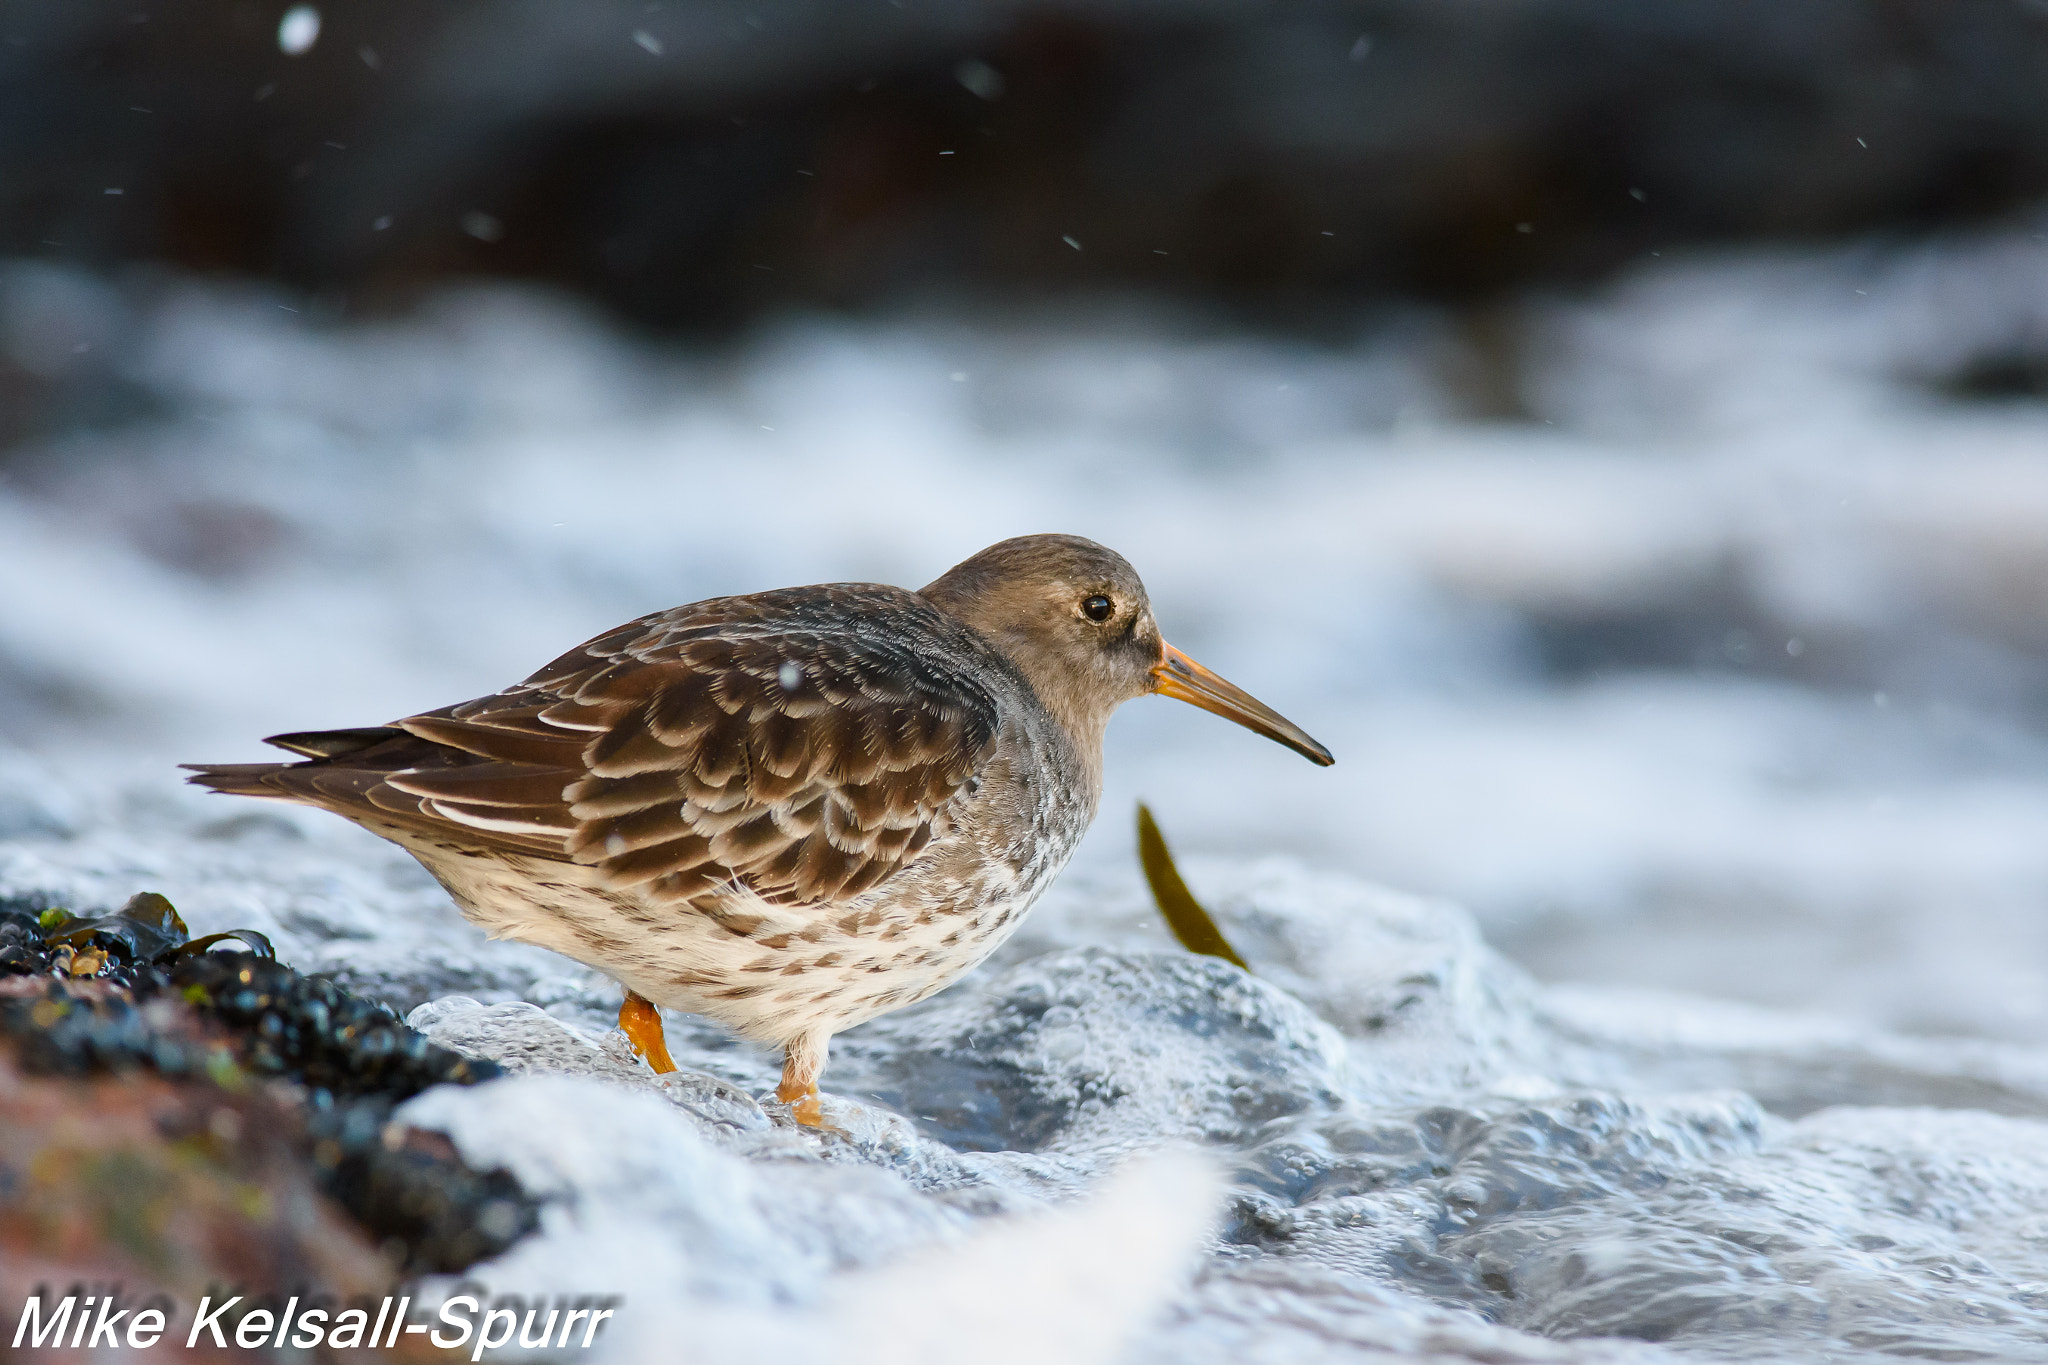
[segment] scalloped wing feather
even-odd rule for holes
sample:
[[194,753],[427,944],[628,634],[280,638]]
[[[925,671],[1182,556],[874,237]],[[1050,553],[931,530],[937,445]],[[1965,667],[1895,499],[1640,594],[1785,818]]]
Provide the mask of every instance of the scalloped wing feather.
[[527,852],[545,842],[556,856],[596,866],[611,884],[658,900],[685,902],[725,886],[773,905],[810,905],[873,886],[916,857],[948,828],[948,808],[994,750],[1000,710],[989,686],[939,660],[986,649],[914,595],[895,588],[835,585],[702,603],[636,621],[592,640],[504,692],[398,722],[413,737],[458,751],[447,762],[387,773],[362,797],[413,820],[444,823]]

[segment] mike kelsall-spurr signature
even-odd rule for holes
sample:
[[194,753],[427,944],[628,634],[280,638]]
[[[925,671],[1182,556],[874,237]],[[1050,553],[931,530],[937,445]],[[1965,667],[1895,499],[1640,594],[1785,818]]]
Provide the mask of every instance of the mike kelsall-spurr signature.
[[[477,1295],[489,1292],[472,1285],[456,1286],[479,1293],[458,1293],[442,1300],[434,1320],[409,1322],[410,1297],[384,1298],[373,1305],[362,1301],[343,1309],[332,1297],[291,1298],[279,1309],[245,1305],[243,1295],[202,1297],[186,1332],[183,1346],[270,1348],[392,1349],[407,1334],[425,1334],[435,1347],[452,1351],[473,1343],[472,1362],[486,1350],[515,1343],[524,1348],[586,1349],[594,1343],[601,1323],[613,1317],[621,1296],[583,1296],[557,1299],[554,1305],[506,1294],[487,1309]],[[168,1299],[158,1295],[141,1306],[119,1307],[119,1290],[102,1295],[71,1293],[60,1299],[45,1291],[25,1299],[12,1336],[12,1348],[81,1349],[155,1346],[170,1329],[177,1312]]]

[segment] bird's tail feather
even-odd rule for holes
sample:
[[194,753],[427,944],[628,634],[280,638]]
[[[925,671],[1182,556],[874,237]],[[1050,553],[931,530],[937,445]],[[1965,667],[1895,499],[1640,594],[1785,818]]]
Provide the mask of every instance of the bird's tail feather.
[[[301,781],[273,782],[277,775],[310,766],[305,762],[287,763],[274,762],[241,764],[190,764],[180,765],[196,774],[187,781],[223,793],[304,801],[309,795]],[[381,726],[281,734],[268,737],[265,742],[317,764],[358,754],[390,740],[405,738],[407,733],[398,727]]]
[[291,792],[267,783],[265,779],[294,765],[282,763],[252,763],[248,764],[187,764],[179,765],[195,774],[186,781],[222,793],[293,800]]
[[281,734],[267,737],[265,743],[313,759],[342,757],[362,751],[390,739],[401,737],[406,732],[395,726],[367,727]]

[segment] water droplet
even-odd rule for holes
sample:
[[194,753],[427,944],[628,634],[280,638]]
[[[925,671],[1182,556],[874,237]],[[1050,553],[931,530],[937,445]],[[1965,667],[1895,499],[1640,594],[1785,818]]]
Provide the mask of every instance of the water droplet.
[[312,5],[295,5],[286,11],[279,22],[277,40],[280,51],[290,56],[302,56],[315,46],[320,34],[322,21],[319,11]]
[[1006,87],[1006,82],[1002,74],[985,62],[975,59],[961,61],[955,68],[955,78],[964,88],[985,101],[993,101],[1001,97]]

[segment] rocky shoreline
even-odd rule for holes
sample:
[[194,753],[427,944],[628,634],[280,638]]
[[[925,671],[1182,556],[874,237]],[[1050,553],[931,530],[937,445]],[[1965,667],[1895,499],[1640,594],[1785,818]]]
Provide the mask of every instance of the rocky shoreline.
[[1254,1345],[1283,1360],[1667,1360],[1730,1352],[1887,1354],[1888,1344],[1994,1340],[2016,1354],[2048,1340],[2047,1066],[2021,1048],[1977,1060],[1976,1110],[1868,1106],[1931,1100],[1960,1058],[1823,1035],[1791,1018],[1752,1011],[1742,1038],[1704,1001],[1690,1031],[1671,1008],[1548,993],[1491,953],[1456,909],[1270,863],[1196,867],[1250,972],[1173,947],[1138,886],[1078,888],[1049,904],[1027,940],[953,991],[841,1040],[824,1131],[800,1127],[768,1096],[770,1063],[671,1029],[682,1072],[656,1078],[586,1012],[451,994],[396,1013],[246,948],[192,947],[161,897],[137,897],[125,914],[84,921],[16,899],[1,914],[0,1046],[5,1058],[10,1295],[63,1285],[144,1285],[183,1308],[232,1283],[262,1312],[289,1295],[404,1296],[413,1320],[577,1302],[615,1306],[591,1353],[503,1348],[491,1358],[638,1360],[683,1339],[703,1361],[754,1359],[762,1341],[862,1360],[992,1321],[1009,1340],[990,1360],[1223,1361]]

